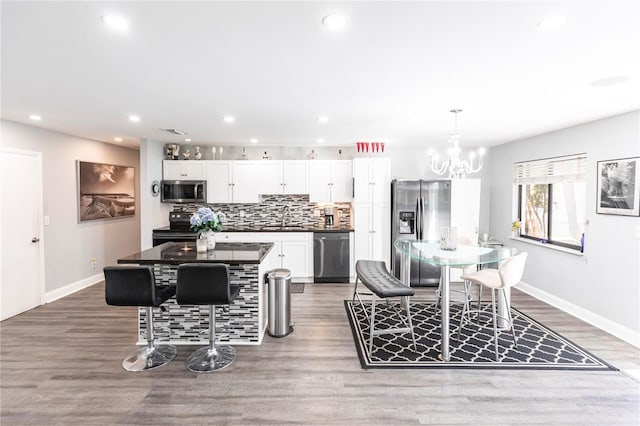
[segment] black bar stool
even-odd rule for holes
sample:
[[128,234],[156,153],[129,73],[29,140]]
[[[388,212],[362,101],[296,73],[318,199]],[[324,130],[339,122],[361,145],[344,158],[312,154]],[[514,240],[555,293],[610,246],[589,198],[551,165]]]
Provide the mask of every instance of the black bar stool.
[[148,370],[159,367],[168,363],[177,355],[177,348],[172,345],[154,345],[153,319],[151,307],[158,307],[176,293],[176,286],[157,286],[152,268],[147,266],[113,266],[104,268],[105,282],[105,297],[107,305],[122,306],[146,306],[147,330],[147,347],[139,349],[126,357],[121,364],[125,370],[136,372]]
[[179,265],[177,272],[177,289],[176,300],[181,305],[209,305],[209,345],[198,349],[187,358],[186,365],[189,370],[195,372],[210,372],[225,368],[233,363],[236,358],[236,349],[231,346],[215,346],[215,305],[229,304],[239,294],[239,286],[230,284],[228,265],[223,264],[205,263],[200,264],[194,263]]

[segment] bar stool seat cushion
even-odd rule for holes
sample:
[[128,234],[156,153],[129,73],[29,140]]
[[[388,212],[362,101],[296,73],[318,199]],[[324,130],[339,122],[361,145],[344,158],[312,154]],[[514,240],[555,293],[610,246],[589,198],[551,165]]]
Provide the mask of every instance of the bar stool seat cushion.
[[498,289],[503,288],[504,286],[497,269],[484,269],[479,271],[470,273],[465,273],[461,278],[465,280],[491,288]]

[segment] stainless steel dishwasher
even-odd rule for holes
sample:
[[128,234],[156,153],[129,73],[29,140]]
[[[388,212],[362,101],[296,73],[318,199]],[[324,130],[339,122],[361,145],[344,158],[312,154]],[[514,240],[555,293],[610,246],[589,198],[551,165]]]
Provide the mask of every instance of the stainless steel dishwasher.
[[349,283],[350,259],[349,232],[314,232],[314,282],[319,283],[325,283],[329,282],[336,283]]

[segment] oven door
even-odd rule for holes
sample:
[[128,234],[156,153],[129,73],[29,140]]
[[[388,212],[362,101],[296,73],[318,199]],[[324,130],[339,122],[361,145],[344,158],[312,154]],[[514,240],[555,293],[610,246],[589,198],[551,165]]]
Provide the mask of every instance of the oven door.
[[163,232],[153,231],[152,237],[153,239],[153,247],[167,242],[195,242],[197,238],[197,234],[195,232],[183,231],[165,231]]

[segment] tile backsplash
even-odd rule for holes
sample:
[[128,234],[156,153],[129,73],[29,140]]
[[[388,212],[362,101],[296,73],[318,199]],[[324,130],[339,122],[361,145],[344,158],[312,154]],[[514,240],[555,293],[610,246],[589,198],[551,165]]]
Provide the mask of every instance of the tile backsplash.
[[[260,195],[260,203],[227,203],[205,204],[215,211],[223,211],[227,217],[226,227],[257,227],[281,224],[283,210],[287,205],[292,216],[287,215],[286,224],[291,225],[313,226],[324,227],[324,205],[309,202],[309,194],[292,194],[288,195],[278,194]],[[352,224],[350,203],[333,203],[335,226],[348,226]],[[198,204],[181,204],[174,206],[174,210],[194,211],[202,205]]]

